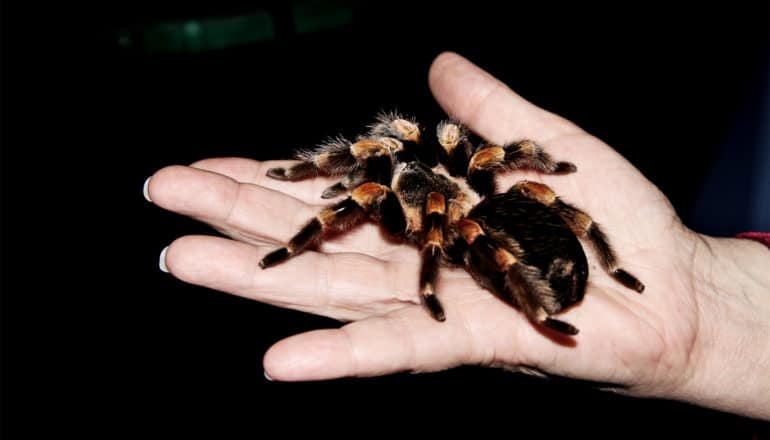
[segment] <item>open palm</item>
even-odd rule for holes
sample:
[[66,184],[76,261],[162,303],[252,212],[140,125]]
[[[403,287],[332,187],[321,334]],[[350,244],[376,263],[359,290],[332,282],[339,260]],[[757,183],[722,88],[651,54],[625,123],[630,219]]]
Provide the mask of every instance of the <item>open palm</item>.
[[585,299],[560,316],[581,330],[575,338],[555,339],[531,324],[522,314],[479,287],[463,269],[442,270],[437,290],[448,316],[444,323],[435,322],[421,306],[418,291],[419,250],[385,241],[376,226],[369,223],[322,244],[318,252],[308,251],[285,263],[263,271],[257,266],[260,259],[297,232],[302,225],[328,203],[319,196],[333,180],[324,178],[294,183],[268,179],[266,169],[283,164],[233,158],[207,159],[189,167],[175,166],[162,169],[152,177],[148,192],[156,205],[208,223],[235,240],[205,236],[187,236],[171,244],[164,260],[171,274],[184,281],[278,305],[350,322],[340,328],[320,330],[293,336],[274,345],[263,359],[267,373],[276,380],[304,380],[385,374],[398,371],[433,371],[465,364],[492,365],[513,368],[525,366],[554,374],[624,385],[634,394],[655,394],[678,387],[686,379],[698,321],[692,278],[692,258],[699,237],[683,226],[663,194],[613,149],[569,122],[527,102],[498,81],[458,55],[447,52],[438,57],[431,68],[429,80],[434,95],[443,109],[483,137],[497,144],[526,137],[535,140],[557,159],[575,162],[579,171],[562,177],[522,171],[499,177],[499,187],[505,189],[522,178],[548,183],[565,201],[587,211],[604,229],[618,254],[619,264],[640,279],[647,287],[641,296],[619,284],[604,272],[587,246],[590,271]]

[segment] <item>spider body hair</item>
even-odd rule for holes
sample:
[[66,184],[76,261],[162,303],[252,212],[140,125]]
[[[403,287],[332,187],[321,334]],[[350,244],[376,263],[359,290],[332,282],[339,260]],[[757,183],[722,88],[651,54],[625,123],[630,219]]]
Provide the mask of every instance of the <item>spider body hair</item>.
[[528,139],[502,145],[481,142],[475,147],[469,130],[451,119],[437,124],[434,139],[428,139],[415,119],[395,113],[380,113],[365,133],[352,142],[342,137],[333,138],[312,150],[304,150],[298,154],[299,163],[287,168],[268,169],[267,176],[284,180],[297,180],[321,174],[342,176],[341,180],[324,191],[322,197],[326,198],[350,192],[350,196],[327,207],[311,220],[283,247],[265,256],[259,265],[264,268],[280,263],[317,244],[329,230],[343,231],[367,219],[379,223],[388,233],[402,238],[420,250],[419,293],[427,312],[439,322],[449,318],[439,299],[440,266],[445,265],[463,266],[479,285],[510,305],[520,310],[534,323],[562,334],[575,335],[579,330],[571,324],[552,317],[583,299],[590,269],[580,240],[587,241],[597,252],[602,267],[620,284],[641,293],[645,287],[636,277],[618,266],[615,251],[603,229],[585,212],[561,199],[545,184],[522,180],[503,192],[498,192],[494,179],[498,172],[525,168],[551,174],[575,173],[577,169],[571,162],[554,160],[541,146]]

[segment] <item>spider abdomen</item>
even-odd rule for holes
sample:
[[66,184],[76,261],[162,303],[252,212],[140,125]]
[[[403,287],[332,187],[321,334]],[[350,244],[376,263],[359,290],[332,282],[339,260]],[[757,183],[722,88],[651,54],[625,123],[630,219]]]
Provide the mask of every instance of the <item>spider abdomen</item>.
[[549,207],[527,197],[515,190],[504,193],[488,196],[469,212],[468,217],[482,225],[487,234],[503,246],[525,264],[536,267],[539,271],[542,278],[548,282],[555,296],[554,301],[541,303],[548,313],[555,313],[583,299],[588,272],[588,265],[584,251],[578,239],[564,220]]

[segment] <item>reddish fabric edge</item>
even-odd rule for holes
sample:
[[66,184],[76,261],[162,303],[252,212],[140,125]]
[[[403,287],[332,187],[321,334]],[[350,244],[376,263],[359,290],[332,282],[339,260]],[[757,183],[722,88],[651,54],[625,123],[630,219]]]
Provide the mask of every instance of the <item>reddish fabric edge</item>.
[[741,238],[754,240],[764,244],[770,248],[770,232],[743,232],[736,235],[736,238]]

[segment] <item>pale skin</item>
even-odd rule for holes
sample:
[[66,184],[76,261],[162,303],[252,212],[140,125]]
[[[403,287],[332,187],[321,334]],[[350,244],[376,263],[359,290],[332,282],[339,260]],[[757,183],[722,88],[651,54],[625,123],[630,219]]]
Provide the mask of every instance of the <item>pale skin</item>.
[[429,372],[469,364],[516,369],[523,366],[551,374],[619,385],[622,393],[679,400],[750,417],[770,420],[770,249],[750,240],[709,237],[684,227],[664,194],[612,148],[565,119],[533,105],[469,61],[454,53],[443,53],[433,62],[428,83],[440,107],[482,136],[497,143],[526,138],[535,140],[558,160],[573,161],[579,171],[568,175],[551,176],[530,172],[514,172],[499,176],[497,185],[504,190],[522,178],[546,183],[567,202],[586,210],[603,227],[619,255],[619,265],[638,277],[647,287],[642,295],[625,288],[604,273],[587,245],[591,273],[584,301],[557,316],[581,329],[574,338],[555,338],[538,329],[520,313],[478,286],[462,269],[443,269],[436,289],[446,311],[446,322],[435,322],[418,301],[418,249],[385,241],[376,226],[368,223],[276,267],[261,270],[257,263],[266,254],[284,243],[328,202],[319,196],[334,179],[320,178],[294,183],[269,179],[265,174],[268,168],[289,164],[236,158],[207,159],[188,166],[170,166],[153,174],[147,191],[157,206],[207,223],[230,238],[188,235],[172,242],[164,259],[170,274],[183,281],[262,302],[334,318],[345,323],[338,328],[318,330],[293,336],[276,343],[264,356],[264,372],[277,381],[320,380],[348,376],[374,376],[404,371]]

